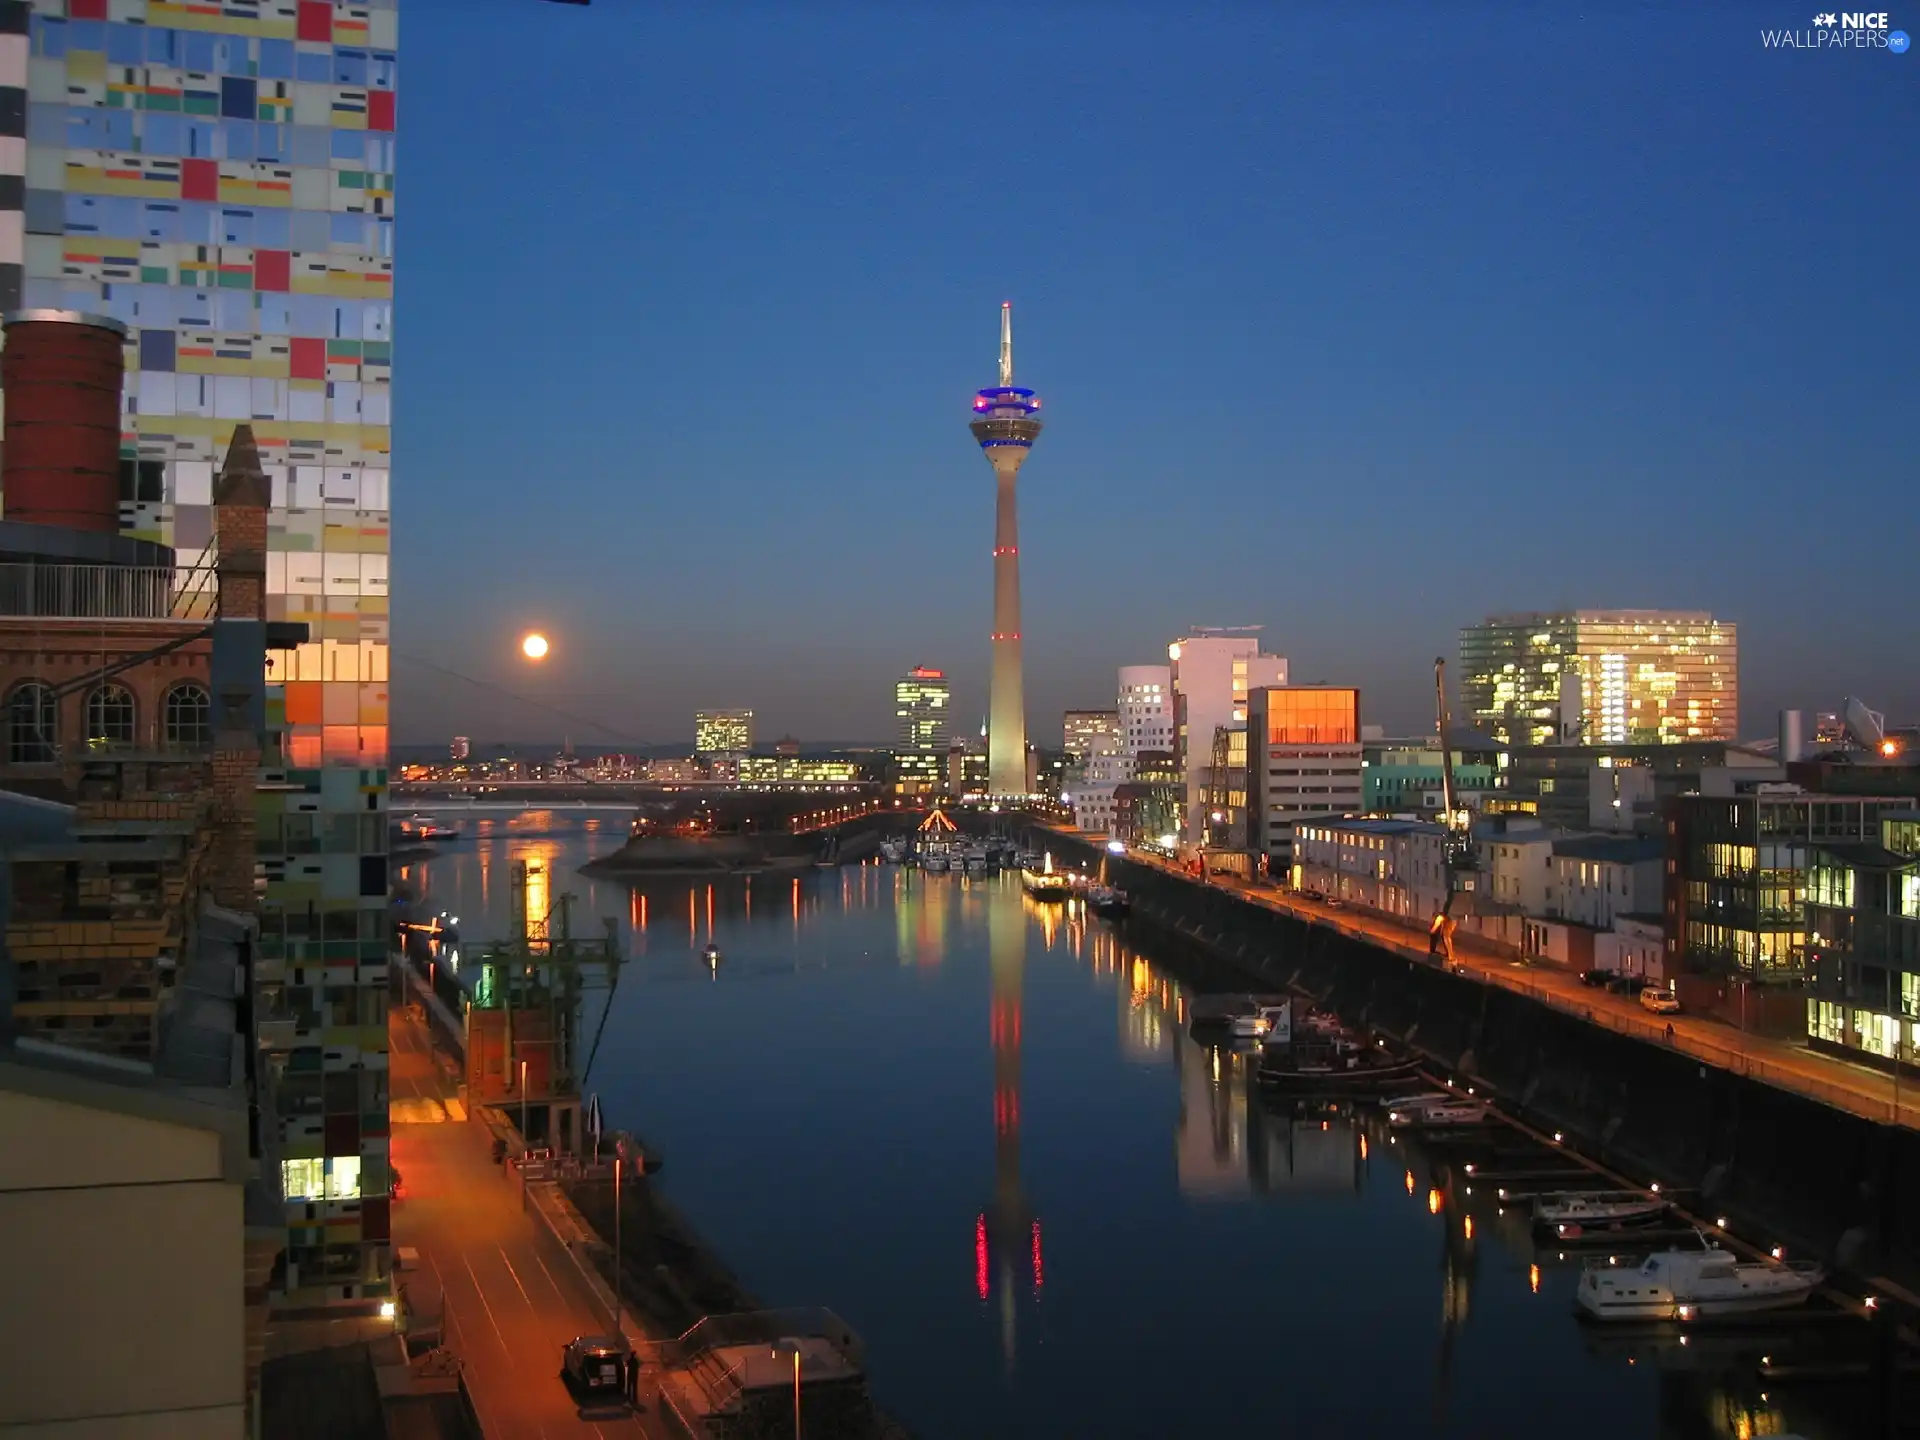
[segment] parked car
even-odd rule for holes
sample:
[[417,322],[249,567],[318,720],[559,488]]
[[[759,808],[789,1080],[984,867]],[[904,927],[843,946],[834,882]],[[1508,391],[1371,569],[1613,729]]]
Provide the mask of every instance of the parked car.
[[1611,993],[1623,995],[1637,994],[1645,985],[1644,980],[1639,977],[1624,975],[1613,975],[1606,983],[1606,987]]
[[1613,972],[1599,969],[1590,969],[1581,973],[1579,977],[1584,985],[1597,988],[1606,988],[1615,977]]
[[599,1396],[622,1396],[625,1391],[625,1368],[629,1349],[624,1337],[582,1336],[569,1341],[563,1348],[561,1378],[575,1397],[584,1400]]
[[1639,1000],[1643,1007],[1656,1014],[1672,1014],[1679,1013],[1681,1009],[1680,1003],[1670,991],[1654,986],[1646,986],[1640,991]]

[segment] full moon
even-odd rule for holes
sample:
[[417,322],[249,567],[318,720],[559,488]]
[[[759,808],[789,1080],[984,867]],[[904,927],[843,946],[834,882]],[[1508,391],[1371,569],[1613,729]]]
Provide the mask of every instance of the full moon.
[[531,633],[524,637],[520,647],[527,658],[537,660],[544,658],[548,653],[550,647],[546,637],[538,633]]

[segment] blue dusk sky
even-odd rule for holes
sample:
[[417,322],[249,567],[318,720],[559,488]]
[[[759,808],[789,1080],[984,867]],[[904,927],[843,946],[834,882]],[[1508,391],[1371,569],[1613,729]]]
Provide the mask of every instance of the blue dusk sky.
[[[1920,53],[1766,49],[1762,29],[1811,29],[1803,0],[1696,6],[1047,2],[997,9],[900,3],[407,0],[402,9],[394,549],[396,739],[689,740],[696,706],[752,705],[764,738],[889,739],[894,677],[917,663],[947,668],[964,722],[984,714],[990,625],[991,472],[966,431],[973,391],[993,382],[999,302],[1014,302],[1017,378],[1044,396],[1047,427],[1020,479],[1029,734],[1057,744],[1062,708],[1112,705],[1116,665],[1155,661],[1188,626],[1258,624],[1299,680],[1358,684],[1369,723],[1430,729],[1431,657],[1457,654],[1457,628],[1494,612],[1581,607],[1706,609],[1740,626],[1743,731],[1770,734],[1777,707],[1831,708],[1856,693],[1897,720],[1920,718],[1916,600]],[[514,649],[536,627],[556,648],[536,673]],[[1920,9],[1890,16],[1920,37]]]

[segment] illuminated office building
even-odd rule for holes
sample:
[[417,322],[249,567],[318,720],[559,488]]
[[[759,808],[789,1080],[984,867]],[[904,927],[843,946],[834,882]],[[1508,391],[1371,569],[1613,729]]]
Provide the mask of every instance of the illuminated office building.
[[[1227,844],[1244,841],[1247,696],[1252,689],[1288,684],[1287,659],[1261,652],[1258,626],[1197,630],[1168,646],[1174,713],[1174,753],[1187,787],[1186,840]],[[1228,747],[1225,776],[1215,776],[1214,746],[1223,737]],[[1221,822],[1211,822],[1210,792],[1227,791]]]
[[1494,617],[1461,631],[1460,711],[1462,718],[1498,741],[1515,747],[1549,744],[1655,744],[1735,738],[1738,702],[1737,627],[1700,612],[1628,611],[1579,611]]
[[736,778],[742,786],[793,786],[802,787],[854,785],[861,781],[861,770],[858,762],[826,759],[810,759],[797,756],[776,755],[772,756],[744,756],[737,761]]
[[1063,713],[1063,748],[1069,765],[1082,765],[1096,755],[1120,753],[1121,743],[1118,713],[1113,710],[1070,710]]
[[1358,689],[1315,685],[1255,688],[1247,699],[1247,841],[1250,851],[1268,856],[1272,875],[1290,873],[1295,825],[1309,819],[1357,814],[1363,809],[1363,764]]
[[1174,752],[1174,705],[1171,667],[1164,665],[1121,667],[1118,672],[1118,699],[1117,716],[1126,755],[1137,756],[1143,752]]
[[945,788],[949,758],[950,685],[943,671],[919,665],[895,683],[896,722],[895,788],[902,795],[937,794]]
[[207,5],[141,0],[42,0],[0,8],[0,27],[26,20],[27,47],[0,46],[0,85],[25,89],[26,146],[0,146],[0,173],[18,177],[0,195],[0,306],[105,315],[127,326],[121,509],[123,534],[173,547],[190,564],[214,539],[213,479],[237,424],[250,423],[270,487],[265,618],[308,623],[312,640],[277,662],[267,718],[278,750],[266,756],[258,845],[267,883],[257,966],[259,1001],[278,1046],[280,1147],[289,1168],[284,1306],[374,1306],[388,1296],[387,983],[388,582],[397,0],[236,0]]
[[736,757],[746,755],[752,750],[754,713],[751,709],[698,710],[695,719],[695,754],[701,758]]

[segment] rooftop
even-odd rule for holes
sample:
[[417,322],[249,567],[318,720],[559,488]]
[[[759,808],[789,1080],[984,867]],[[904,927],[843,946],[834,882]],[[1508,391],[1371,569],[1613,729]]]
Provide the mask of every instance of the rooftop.
[[1578,860],[1630,865],[1660,860],[1665,856],[1664,844],[1661,840],[1624,836],[1573,836],[1554,840],[1554,856]]

